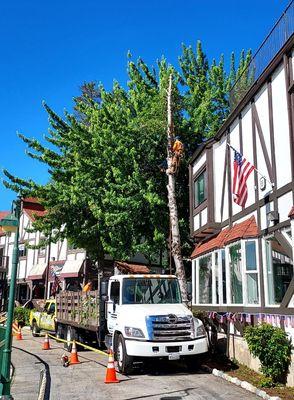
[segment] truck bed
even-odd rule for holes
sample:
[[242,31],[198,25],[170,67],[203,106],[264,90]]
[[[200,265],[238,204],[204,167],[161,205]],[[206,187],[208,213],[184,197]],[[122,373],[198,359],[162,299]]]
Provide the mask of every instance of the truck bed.
[[99,324],[99,292],[97,291],[82,292],[82,291],[74,292],[76,291],[61,291],[56,297],[56,314],[57,322],[74,326],[86,329],[91,330],[97,331]]

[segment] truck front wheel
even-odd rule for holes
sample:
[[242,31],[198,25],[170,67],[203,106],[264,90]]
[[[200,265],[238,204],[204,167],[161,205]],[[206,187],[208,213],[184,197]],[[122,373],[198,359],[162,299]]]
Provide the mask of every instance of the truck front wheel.
[[38,337],[40,332],[39,328],[38,327],[36,322],[34,321],[32,324],[31,330],[32,332],[32,336],[34,337]]
[[128,356],[126,350],[125,341],[122,335],[119,335],[115,345],[115,359],[117,362],[118,369],[120,373],[126,374],[131,373],[133,369],[133,358],[132,356]]

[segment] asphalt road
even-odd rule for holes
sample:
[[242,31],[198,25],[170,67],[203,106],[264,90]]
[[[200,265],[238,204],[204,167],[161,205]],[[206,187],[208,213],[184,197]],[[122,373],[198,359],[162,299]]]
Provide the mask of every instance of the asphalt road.
[[61,363],[61,356],[64,352],[62,345],[52,340],[50,342],[52,349],[47,351],[42,350],[42,343],[45,338],[33,338],[28,331],[24,331],[24,341],[13,341],[12,362],[15,369],[12,386],[12,394],[15,400],[37,400],[41,370],[47,370],[46,400],[91,400],[140,400],[235,400],[241,398],[245,400],[259,399],[255,395],[212,375],[198,371],[194,373],[189,372],[184,363],[175,362],[167,363],[154,362],[147,370],[138,370],[135,374],[128,376],[117,374],[120,384],[104,384],[107,362],[107,357],[90,351],[79,352],[79,359],[82,363],[64,368]]

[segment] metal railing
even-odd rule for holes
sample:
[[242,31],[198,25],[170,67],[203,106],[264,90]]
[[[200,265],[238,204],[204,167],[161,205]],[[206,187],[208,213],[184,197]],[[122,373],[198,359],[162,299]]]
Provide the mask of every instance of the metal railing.
[[274,57],[293,34],[294,32],[294,0],[292,0],[285,10],[268,35],[258,49],[233,86],[229,93],[230,111],[233,111],[254,83],[259,77]]

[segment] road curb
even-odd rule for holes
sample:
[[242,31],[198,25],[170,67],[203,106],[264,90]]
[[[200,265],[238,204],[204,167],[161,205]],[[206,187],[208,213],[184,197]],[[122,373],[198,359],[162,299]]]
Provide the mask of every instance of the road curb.
[[269,395],[264,391],[257,388],[248,382],[246,381],[242,381],[235,377],[232,377],[224,372],[215,368],[211,368],[206,365],[201,365],[201,369],[225,380],[231,383],[241,387],[246,390],[266,400],[281,400],[281,398],[276,396],[271,396]]

